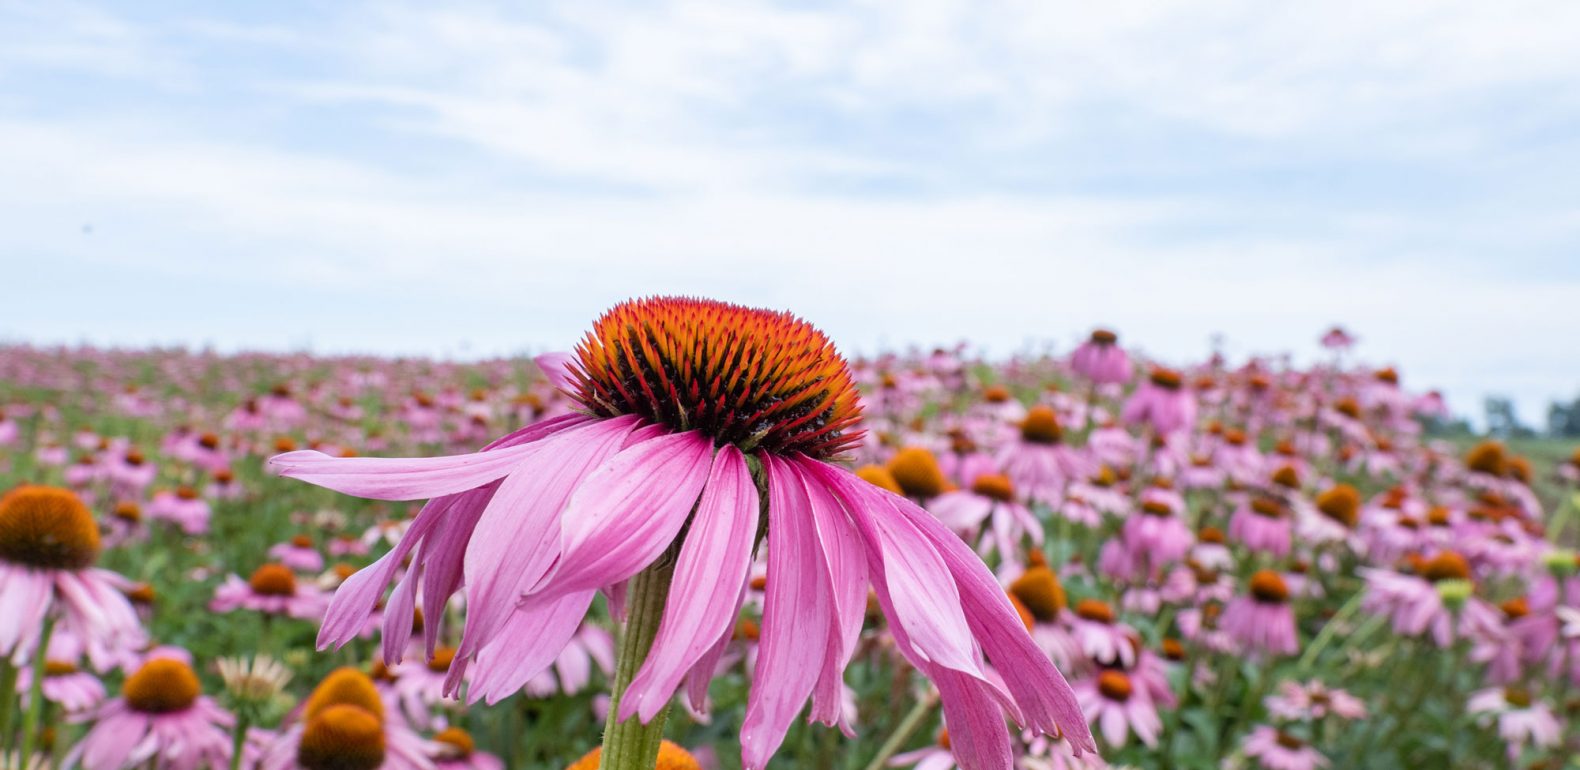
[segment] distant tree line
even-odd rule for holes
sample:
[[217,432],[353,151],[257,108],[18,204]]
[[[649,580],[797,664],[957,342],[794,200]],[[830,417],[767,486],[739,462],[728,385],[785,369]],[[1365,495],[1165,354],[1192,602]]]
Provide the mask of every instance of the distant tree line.
[[[1504,396],[1489,396],[1484,401],[1484,411],[1486,434],[1500,438],[1528,438],[1543,435],[1555,438],[1580,439],[1580,395],[1567,402],[1555,401],[1550,404],[1547,411],[1545,429],[1540,430],[1521,421],[1512,399]],[[1450,421],[1440,421],[1428,427],[1434,432],[1451,434],[1470,431],[1470,426],[1465,420],[1456,418]]]

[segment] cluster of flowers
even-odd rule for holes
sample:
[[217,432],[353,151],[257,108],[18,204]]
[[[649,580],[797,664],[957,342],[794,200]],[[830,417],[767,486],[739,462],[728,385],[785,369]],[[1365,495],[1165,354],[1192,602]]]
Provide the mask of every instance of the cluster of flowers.
[[[1273,358],[1169,368],[1130,355],[1111,332],[1097,331],[1070,356],[1031,356],[991,365],[958,348],[845,362],[798,318],[710,303],[654,300],[611,310],[574,354],[521,361],[452,365],[426,361],[11,348],[0,359],[0,472],[12,488],[0,502],[0,681],[21,699],[0,714],[0,756],[34,763],[34,751],[89,768],[501,768],[466,729],[508,698],[563,704],[610,723],[654,721],[676,700],[691,724],[739,723],[742,765],[761,769],[778,750],[811,756],[784,742],[799,712],[855,737],[851,756],[922,768],[1079,768],[1225,758],[1270,770],[1369,765],[1383,753],[1410,767],[1457,750],[1526,766],[1580,751],[1572,722],[1580,680],[1580,561],[1554,543],[1574,502],[1544,503],[1536,483],[1577,484],[1580,453],[1543,480],[1531,464],[1491,441],[1463,450],[1423,435],[1422,423],[1446,415],[1441,397],[1406,392],[1396,373],[1343,363],[1353,341],[1338,329],[1323,338],[1332,360],[1304,369]],[[642,613],[646,576],[662,565],[669,584],[647,657],[618,678],[616,632]],[[200,666],[171,636],[196,649],[193,613],[258,632]],[[657,748],[659,768],[720,767],[717,733]],[[282,475],[377,501],[429,500],[418,509],[385,502],[334,506]],[[302,628],[357,667],[334,668],[296,648]],[[913,730],[938,724],[932,745],[897,754]],[[199,604],[170,608],[168,597],[200,595]],[[313,686],[292,700],[292,679]],[[228,542],[265,536],[256,549]]]

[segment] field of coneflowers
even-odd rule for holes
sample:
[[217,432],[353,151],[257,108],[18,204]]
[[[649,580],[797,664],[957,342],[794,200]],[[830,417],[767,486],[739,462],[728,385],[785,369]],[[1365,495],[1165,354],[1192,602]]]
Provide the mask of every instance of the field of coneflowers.
[[1536,465],[1494,441],[1450,444],[1423,431],[1447,409],[1428,384],[1364,360],[1341,329],[1323,336],[1319,365],[1297,369],[1287,359],[1149,361],[1103,329],[1068,354],[984,360],[965,348],[844,360],[823,335],[797,317],[702,301],[657,299],[617,306],[557,356],[475,362],[16,346],[0,348],[0,759],[4,768],[304,768],[308,770],[565,768],[1022,768],[1564,768],[1580,749],[1580,565],[1575,552],[1580,456]]

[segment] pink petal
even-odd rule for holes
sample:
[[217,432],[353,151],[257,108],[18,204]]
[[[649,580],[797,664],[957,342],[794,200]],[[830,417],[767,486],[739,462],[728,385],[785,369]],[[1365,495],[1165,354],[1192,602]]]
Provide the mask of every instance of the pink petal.
[[630,578],[656,560],[668,548],[687,521],[708,478],[713,456],[712,443],[693,432],[662,436],[625,449],[588,475],[571,497],[561,516],[561,557],[555,568],[532,590],[559,593],[594,589]]
[[543,446],[540,441],[486,452],[428,458],[380,458],[366,457],[336,458],[311,449],[276,455],[269,462],[282,475],[358,497],[385,500],[412,500],[438,497],[473,489],[505,476],[518,468],[524,460]]
[[[720,660],[734,636],[735,629],[733,625],[724,630],[688,673],[686,681],[688,699],[693,709],[699,713],[706,713],[709,686],[717,670]],[[731,614],[731,618],[738,618],[745,601],[748,585],[743,583],[738,592]]]
[[735,619],[731,587],[746,583],[752,560],[751,553],[759,518],[759,503],[753,481],[741,452],[728,444],[719,451],[681,550],[658,633],[643,665],[620,700],[619,719],[626,720],[636,713],[645,724],[667,703],[686,672],[701,659],[720,635],[734,627]]
[[[492,643],[478,653],[478,666],[467,699],[470,703],[484,698],[491,705],[511,695],[552,664],[574,635],[586,614],[596,591],[585,591],[568,594],[549,601],[531,602],[510,614]],[[456,682],[446,681],[446,694],[453,694],[458,687],[460,676],[455,676]]]
[[464,659],[487,644],[519,599],[553,564],[560,553],[560,516],[577,485],[594,469],[615,455],[621,442],[636,426],[636,418],[623,417],[600,421],[566,431],[533,445],[542,448],[529,465],[505,479],[483,512],[467,545],[463,563],[468,611],[457,657]]
[[791,462],[807,494],[811,516],[824,563],[828,569],[833,605],[834,624],[830,628],[829,649],[813,695],[812,718],[828,725],[842,724],[843,672],[854,653],[865,617],[869,584],[864,543],[838,500],[806,464],[817,462],[803,458]]
[[1010,734],[1001,710],[983,683],[963,673],[936,666],[928,666],[926,672],[938,688],[945,718],[949,729],[950,748],[962,770],[1008,770],[1013,767]]
[[765,455],[761,459],[769,481],[768,569],[759,650],[741,734],[743,766],[749,770],[762,770],[782,742],[791,722],[814,690],[828,652],[827,635],[833,622],[833,599],[805,488],[790,463]]
[[534,358],[534,362],[538,365],[552,385],[564,392],[571,393],[576,391],[575,367],[576,357],[572,352],[552,352],[540,355]]

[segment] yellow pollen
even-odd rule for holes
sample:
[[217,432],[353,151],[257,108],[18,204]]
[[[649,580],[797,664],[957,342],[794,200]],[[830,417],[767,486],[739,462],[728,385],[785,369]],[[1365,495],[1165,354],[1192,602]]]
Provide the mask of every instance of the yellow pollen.
[[1280,574],[1271,570],[1260,570],[1252,575],[1249,584],[1251,596],[1259,602],[1271,604],[1281,604],[1287,602],[1289,595],[1289,590],[1286,582]]
[[945,491],[946,480],[933,454],[925,448],[917,447],[907,447],[899,451],[889,462],[887,468],[905,495],[916,498],[923,499],[934,497]]
[[189,707],[200,695],[200,684],[195,674],[189,666],[181,661],[165,658],[157,658],[149,661],[126,679],[122,687],[122,693],[128,706],[139,712],[157,714],[181,711]]
[[374,770],[384,763],[386,751],[384,728],[380,718],[365,710],[349,704],[334,704],[307,721],[297,749],[297,763],[306,770]]
[[1062,610],[1068,606],[1066,593],[1056,575],[1045,563],[1030,567],[1010,585],[1009,591],[1026,607],[1037,620],[1047,622],[1054,620]]
[[303,711],[303,719],[309,721],[335,705],[350,705],[369,713],[382,722],[384,712],[382,699],[371,678],[360,670],[350,667],[343,667],[332,672],[322,680],[309,697]]
[[[701,770],[701,766],[695,758],[681,747],[666,739],[662,741],[654,770]],[[597,748],[585,755],[570,766],[567,770],[598,770],[601,758],[601,748]]]
[[659,297],[627,301],[605,312],[578,346],[570,374],[572,396],[586,409],[600,416],[637,415],[680,431],[697,429],[718,443],[785,454],[800,452],[819,459],[831,458],[860,441],[860,399],[847,363],[824,334],[794,315],[703,299]]
[[891,472],[883,466],[872,464],[859,467],[856,471],[857,476],[873,485],[897,494],[905,494]]
[[74,493],[57,487],[31,485],[15,488],[0,498],[0,560],[35,568],[75,570],[91,566],[98,556],[100,545],[99,528],[88,509]]
[[1121,671],[1113,670],[1103,670],[1098,677],[1098,690],[1107,699],[1120,702],[1127,701],[1133,692],[1133,685],[1129,677]]
[[1108,604],[1100,600],[1087,598],[1077,601],[1075,611],[1078,616],[1084,619],[1105,624],[1112,624],[1115,619],[1114,611]]
[[1011,502],[1015,499],[1013,485],[1009,477],[1003,474],[984,474],[977,476],[972,485],[972,491],[976,494],[1002,502]]
[[1062,439],[1063,431],[1054,412],[1050,407],[1043,405],[1032,406],[1021,424],[1021,431],[1022,439],[1030,443],[1041,444],[1056,444]]
[[296,582],[295,577],[291,570],[283,565],[272,563],[260,566],[249,578],[249,585],[254,593],[265,596],[294,596],[296,591]]

